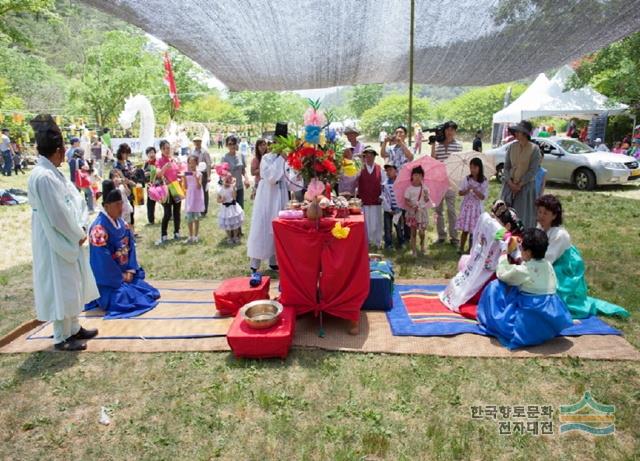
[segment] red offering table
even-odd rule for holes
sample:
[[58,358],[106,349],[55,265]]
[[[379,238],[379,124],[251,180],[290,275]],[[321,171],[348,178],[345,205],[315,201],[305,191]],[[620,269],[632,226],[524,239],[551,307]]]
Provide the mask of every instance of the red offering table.
[[[316,313],[323,312],[338,317],[354,321],[359,320],[361,307],[367,297],[369,290],[369,265],[367,241],[363,215],[355,215],[344,219],[325,218],[321,219],[317,230],[315,221],[307,219],[273,219],[275,244],[280,276],[281,303],[285,306],[294,307],[298,316],[311,311]],[[347,239],[337,239],[330,233],[337,221],[350,229]]]

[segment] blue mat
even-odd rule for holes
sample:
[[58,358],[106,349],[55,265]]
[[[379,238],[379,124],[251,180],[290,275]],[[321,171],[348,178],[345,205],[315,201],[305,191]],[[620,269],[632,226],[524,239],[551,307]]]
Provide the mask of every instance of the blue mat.
[[[487,336],[475,319],[467,318],[458,313],[450,311],[439,301],[438,294],[445,289],[445,285],[396,285],[393,296],[393,308],[386,312],[393,336],[448,336],[469,333]],[[574,325],[562,331],[560,336],[605,335],[622,335],[622,332],[612,327],[597,317],[593,316],[588,318],[574,321]]]

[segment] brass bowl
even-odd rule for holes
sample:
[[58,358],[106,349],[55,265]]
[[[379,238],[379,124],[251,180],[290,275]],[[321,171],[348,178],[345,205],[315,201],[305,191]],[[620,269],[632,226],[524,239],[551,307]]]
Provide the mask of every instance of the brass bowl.
[[283,310],[283,306],[279,302],[272,300],[256,300],[245,305],[241,308],[240,313],[245,323],[250,327],[256,329],[266,329],[276,324]]

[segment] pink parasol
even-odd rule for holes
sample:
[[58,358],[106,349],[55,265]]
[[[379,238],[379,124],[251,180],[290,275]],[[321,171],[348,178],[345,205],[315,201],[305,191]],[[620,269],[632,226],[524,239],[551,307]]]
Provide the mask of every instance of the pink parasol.
[[400,208],[406,209],[404,193],[411,183],[411,172],[414,167],[421,166],[425,173],[424,180],[424,184],[428,189],[431,202],[433,207],[440,203],[449,187],[449,181],[446,168],[444,164],[428,155],[425,155],[404,165],[400,168],[397,179],[394,183],[394,189],[397,201]]

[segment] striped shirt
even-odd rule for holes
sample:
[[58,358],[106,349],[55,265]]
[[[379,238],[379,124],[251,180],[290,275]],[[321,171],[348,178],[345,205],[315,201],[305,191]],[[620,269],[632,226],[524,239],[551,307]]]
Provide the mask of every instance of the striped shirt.
[[393,185],[395,181],[388,178],[386,178],[383,183],[383,210],[389,212],[393,212],[399,209]]
[[453,140],[452,142],[447,145],[440,143],[436,143],[435,147],[435,151],[436,159],[440,161],[444,161],[449,157],[451,153],[462,152],[462,143],[458,142],[457,140]]

